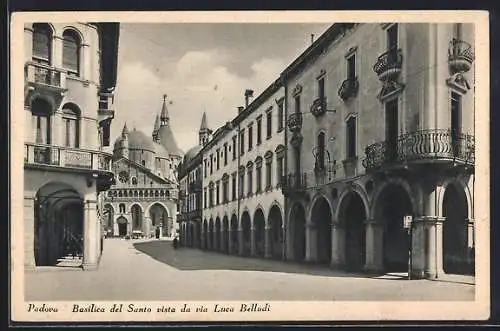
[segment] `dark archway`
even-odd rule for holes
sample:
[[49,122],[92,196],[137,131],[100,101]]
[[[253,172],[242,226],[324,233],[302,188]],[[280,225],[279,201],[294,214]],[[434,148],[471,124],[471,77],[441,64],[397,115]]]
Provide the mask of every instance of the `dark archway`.
[[221,250],[221,221],[219,217],[217,217],[215,221],[215,227],[214,232],[215,230],[214,237],[214,250],[219,251]]
[[229,221],[227,216],[224,216],[223,219],[222,223],[223,231],[222,229],[223,241],[222,239],[223,243],[222,251],[225,253],[229,253]]
[[331,224],[332,220],[332,216],[330,207],[327,200],[323,197],[319,197],[315,202],[312,208],[311,218],[316,230],[317,259],[317,263],[329,263],[331,259],[332,245]]
[[128,231],[128,223],[126,218],[122,216],[121,216],[117,219],[118,229],[118,235],[121,237],[123,237],[127,235]]
[[[158,203],[154,203],[149,209],[149,215],[151,220],[151,224],[156,233],[166,233],[170,233],[168,218],[169,218],[167,209],[162,204]],[[181,241],[185,244],[185,240]],[[184,230],[184,236],[186,234]]]
[[230,251],[229,253],[232,254],[237,254],[238,252],[239,243],[238,232],[238,219],[237,217],[234,213],[231,218],[231,224],[230,222],[231,232],[230,234],[231,238],[231,246],[229,247]]
[[345,254],[345,266],[347,270],[354,271],[361,271],[365,264],[366,255],[365,252],[365,230],[364,221],[367,219],[365,205],[359,194],[355,192],[350,192],[341,200],[339,208],[339,222],[342,229],[344,230],[345,240],[344,250]]
[[306,243],[305,231],[306,219],[305,211],[303,207],[300,203],[296,203],[292,206],[290,216],[291,244],[293,248],[293,260],[298,261],[302,261],[305,259]]
[[214,232],[214,222],[213,218],[210,218],[208,226],[208,248],[209,250],[213,250],[214,248],[213,236]]
[[251,221],[249,213],[246,210],[242,215],[241,223],[242,233],[242,238],[243,242],[241,255],[244,256],[250,256],[251,250]]
[[268,219],[268,223],[270,226],[270,237],[271,253],[272,257],[278,259],[282,259],[283,255],[283,223],[281,211],[279,207],[275,205],[273,205],[270,210]]
[[464,190],[456,184],[449,184],[446,188],[443,198],[443,215],[445,219],[443,223],[443,268],[445,273],[464,274],[474,274],[474,264],[473,260],[474,254],[472,246],[469,250],[468,225],[468,216],[467,199]]
[[206,250],[210,247],[207,246],[209,245],[208,238],[209,237],[208,230],[208,223],[206,219],[203,222],[202,232],[203,236],[203,249]]
[[131,207],[132,225],[132,229],[134,230],[138,230],[142,231],[143,222],[142,211],[141,207],[137,204],[135,204]]
[[255,255],[259,257],[264,257],[265,253],[265,217],[263,212],[260,208],[255,211],[253,220],[254,224],[255,246]]
[[197,220],[194,224],[194,230],[195,234],[194,239],[194,246],[197,248],[201,248],[201,244],[202,232],[201,220]]
[[104,207],[104,214],[105,224],[104,228],[106,237],[113,236],[115,235],[114,230],[114,210],[111,204],[107,203]]
[[389,184],[380,194],[375,206],[375,216],[377,221],[381,221],[383,225],[383,262],[385,271],[390,272],[404,272],[408,270],[408,262],[410,242],[408,233],[404,226],[404,216],[414,216],[411,200],[407,192],[402,186],[395,184]]
[[56,265],[63,260],[69,257],[74,258],[83,258],[83,201],[78,192],[68,185],[63,183],[49,183],[44,186],[37,192],[34,211],[34,245],[35,265],[42,266]]

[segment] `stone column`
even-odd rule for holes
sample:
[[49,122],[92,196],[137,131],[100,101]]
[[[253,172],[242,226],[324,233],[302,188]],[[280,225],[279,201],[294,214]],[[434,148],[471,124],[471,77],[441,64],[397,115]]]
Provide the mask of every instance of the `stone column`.
[[34,245],[35,227],[34,211],[35,205],[35,201],[33,197],[25,196],[24,199],[24,265],[25,269],[33,269],[35,266],[35,249]]
[[239,228],[238,231],[238,245],[239,243],[238,251],[238,255],[243,256],[244,254],[244,246],[245,246],[243,233],[243,229]]
[[333,222],[331,228],[332,245],[331,258],[331,262],[330,264],[332,268],[337,269],[341,267],[345,262],[345,233],[343,228],[341,228],[337,222]]
[[305,261],[310,262],[316,262],[317,260],[317,230],[315,226],[312,222],[308,222],[307,224],[306,222],[306,252]]
[[474,219],[466,219],[466,220],[468,227],[468,239],[467,262],[472,266],[474,266],[475,258],[475,244]]
[[436,216],[421,216],[414,219],[412,238],[412,278],[437,278],[444,274],[443,267],[442,223],[444,218]]
[[84,226],[83,237],[84,235],[83,244],[84,253],[83,256],[83,270],[89,270],[96,269],[97,267],[98,251],[96,251],[97,245],[96,240],[99,240],[99,233],[97,217],[96,206],[96,201],[90,200],[86,200],[84,207]]
[[[271,258],[273,255],[273,241],[272,234],[274,230],[273,231],[272,227],[266,225],[265,228],[265,242],[264,244],[265,248],[264,257],[267,258]],[[282,231],[282,229],[277,229],[274,231]]]
[[383,270],[383,227],[381,223],[376,221],[372,219],[365,220],[366,236],[366,249],[365,256],[366,254],[365,264],[364,268],[366,271],[379,272]]
[[285,233],[285,245],[284,251],[285,249],[285,260],[289,261],[293,261],[295,259],[294,248],[294,239],[295,233],[293,232],[298,230],[294,229],[288,224],[286,228],[284,229]]
[[257,232],[254,226],[252,225],[250,229],[250,239],[251,249],[250,256],[252,256],[253,257],[257,255],[257,245],[256,234]]

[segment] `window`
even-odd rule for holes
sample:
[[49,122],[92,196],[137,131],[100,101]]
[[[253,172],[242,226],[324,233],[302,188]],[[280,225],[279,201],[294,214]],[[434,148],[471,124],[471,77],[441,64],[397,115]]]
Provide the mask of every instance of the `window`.
[[387,40],[388,44],[387,44],[389,52],[397,49],[398,47],[398,25],[396,24],[394,24],[388,28],[387,31]]
[[220,149],[217,149],[216,152],[216,169],[219,170],[220,168]]
[[295,113],[298,114],[301,112],[301,102],[300,95],[296,95],[294,98],[295,104]]
[[207,159],[206,159],[202,162],[204,162],[204,176],[206,179],[207,175]]
[[278,119],[277,117],[278,123],[278,132],[280,132],[284,127],[284,105],[283,100],[279,102],[278,107]]
[[324,169],[325,167],[325,132],[320,132],[317,138],[317,146],[316,161],[316,165],[317,169]]
[[244,170],[242,171],[240,171],[239,176],[239,197],[242,198],[244,194],[244,173],[245,175]]
[[266,190],[267,190],[271,189],[272,185],[272,159],[268,159],[270,160],[266,161]]
[[346,126],[346,130],[347,152],[347,158],[354,158],[356,155],[356,119],[355,117],[351,117],[347,122]]
[[125,203],[124,205],[123,203],[119,205],[119,212],[121,213],[125,213]]
[[38,144],[51,144],[51,116],[52,110],[50,105],[47,101],[38,98],[33,100],[31,108],[33,125],[36,131],[34,132],[35,136],[35,142]]
[[68,70],[68,73],[78,76],[80,73],[80,50],[81,44],[80,39],[76,32],[72,30],[66,30],[63,34],[63,68]]
[[72,107],[68,107],[64,106],[63,109],[63,119],[65,134],[65,147],[79,147],[79,114],[78,110]]
[[224,165],[225,167],[228,163],[227,152],[228,154],[228,144],[226,143],[224,143]]
[[256,168],[256,193],[260,193],[262,190],[262,167],[257,165]]
[[325,83],[324,76],[323,76],[317,80],[318,84],[318,98],[321,100],[323,100],[325,96]]
[[352,82],[353,81],[355,80],[356,74],[356,59],[355,54],[353,54],[347,58],[347,79]]
[[210,161],[209,159],[210,165],[210,174],[213,174],[213,154],[210,154]]
[[204,202],[203,200],[204,204],[204,207],[206,210],[207,206],[207,188],[204,188]]
[[132,177],[131,182],[132,180],[132,185],[137,185],[137,178],[136,177]]
[[237,137],[235,136],[233,136],[232,141],[232,149],[233,157],[233,161],[236,160],[237,153],[236,148],[237,147],[236,144]]
[[228,202],[228,179],[226,178],[223,182],[223,201],[221,202],[226,203]]
[[276,174],[278,185],[281,184],[282,179],[283,175],[283,157],[277,157],[277,163]]
[[262,116],[259,116],[256,121],[257,121],[257,145],[260,145],[262,142]]
[[142,160],[141,162],[142,166],[146,167],[144,166],[146,166],[145,160]]
[[220,184],[219,180],[216,184],[216,205],[219,205],[220,203]]
[[236,200],[236,183],[237,185],[236,178],[236,174],[233,174],[232,177],[232,200]]
[[460,95],[452,91],[451,96],[451,133],[452,143],[455,156],[459,152],[459,146],[461,130],[461,95]]
[[240,155],[244,155],[245,151],[245,135],[245,131],[243,128],[240,133]]
[[248,150],[251,151],[253,147],[253,127],[251,124],[248,128]]
[[253,164],[254,163],[250,162],[247,164],[248,182],[248,195],[251,195],[253,192]]
[[52,36],[51,28],[46,24],[33,24],[33,36],[32,43],[33,41],[32,50],[32,58],[34,62],[42,63],[50,66],[51,60]]
[[267,127],[267,139],[270,139],[272,135],[272,111],[268,111],[266,115]]

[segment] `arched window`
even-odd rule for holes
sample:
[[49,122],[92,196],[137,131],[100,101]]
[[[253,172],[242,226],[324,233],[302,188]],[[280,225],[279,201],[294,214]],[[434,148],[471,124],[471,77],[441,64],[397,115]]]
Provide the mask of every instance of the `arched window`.
[[143,160],[141,162],[143,167],[144,165],[145,167],[145,160]]
[[125,213],[125,204],[121,204],[120,203],[119,208],[120,213]]
[[42,63],[50,66],[51,60],[52,38],[52,32],[50,27],[48,24],[38,23],[33,25],[32,54],[32,58],[34,62]]
[[63,119],[65,134],[65,147],[79,147],[79,121],[80,113],[76,106],[70,105],[64,105],[63,108]]
[[80,38],[76,32],[72,30],[66,30],[63,34],[63,68],[67,70],[69,74],[72,74],[78,76],[80,75],[80,52],[81,42]]
[[317,146],[316,163],[316,167],[319,169],[324,169],[325,167],[325,132],[320,132],[317,138]]
[[132,180],[132,185],[137,185],[137,178],[136,177],[132,177],[131,182]]

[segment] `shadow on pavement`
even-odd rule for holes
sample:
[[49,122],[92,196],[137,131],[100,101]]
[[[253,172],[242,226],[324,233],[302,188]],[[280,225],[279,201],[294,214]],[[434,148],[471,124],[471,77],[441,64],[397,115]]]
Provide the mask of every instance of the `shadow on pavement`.
[[[175,251],[172,247],[172,243],[167,241],[150,241],[150,242],[133,243],[134,248],[143,253],[161,262],[169,265],[179,270],[229,270],[252,271],[259,271],[316,275],[314,276],[337,277],[366,278],[377,278],[384,275],[380,274],[357,273],[338,270],[333,270],[323,265],[318,265],[288,262],[266,259],[243,257],[214,252],[208,252],[192,248],[180,248]],[[407,277],[392,277],[388,278],[379,278],[394,280]]]

